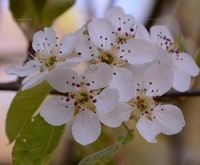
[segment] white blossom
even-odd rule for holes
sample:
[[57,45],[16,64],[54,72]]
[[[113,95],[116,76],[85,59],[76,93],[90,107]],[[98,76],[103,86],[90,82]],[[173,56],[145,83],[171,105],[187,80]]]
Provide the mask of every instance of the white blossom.
[[[98,63],[105,63],[110,66],[113,74],[112,82],[110,84],[111,88],[115,88],[120,92],[120,101],[127,101],[134,96],[135,92],[135,87],[134,79],[130,72],[127,68],[128,64],[141,64],[149,62],[155,60],[155,55],[154,48],[152,44],[146,41],[138,39],[132,40],[128,40],[119,38],[112,24],[106,19],[94,19],[88,23],[87,28],[84,36],[80,37],[75,47],[77,54],[81,56],[83,59],[88,60],[95,64]],[[127,84],[123,85],[123,83],[125,80]]]
[[[60,94],[52,96],[45,101],[40,108],[40,114],[46,122],[52,125],[57,126],[72,122],[72,136],[79,144],[86,145],[91,143],[98,139],[101,132],[101,124],[114,128],[119,126],[124,122],[129,120],[130,116],[137,121],[136,127],[139,132],[148,142],[155,143],[157,135],[161,133],[168,135],[172,135],[180,132],[185,124],[184,117],[179,107],[169,104],[158,104],[154,98],[162,95],[169,91],[172,87],[179,91],[185,91],[190,88],[191,78],[199,74],[199,68],[193,59],[189,54],[180,51],[177,44],[168,29],[164,26],[157,25],[152,27],[149,33],[143,25],[136,20],[133,16],[126,14],[121,7],[113,7],[106,12],[103,19],[93,18],[77,31],[66,35],[58,43],[55,31],[51,28],[44,28],[44,30],[36,32],[33,36],[32,46],[35,52],[31,59],[21,67],[11,66],[7,68],[7,73],[24,77],[22,90],[30,88],[46,80]],[[88,66],[78,74],[73,68],[82,61],[86,62]]]
[[114,31],[118,39],[118,41],[125,42],[129,40],[138,39],[150,41],[151,40],[150,37],[149,33],[144,26],[131,15],[125,13],[123,9],[121,7],[117,6],[110,8],[105,14],[105,18],[109,21],[110,21],[114,29]]
[[[137,122],[136,127],[139,132],[147,141],[151,143],[157,143],[156,136],[161,133],[168,135],[171,135],[179,133],[182,129],[184,127],[185,123],[183,115],[180,109],[176,106],[169,104],[159,104],[154,100],[153,96],[157,96],[161,93],[158,91],[163,91],[165,85],[164,80],[159,79],[155,80],[148,80],[148,75],[144,75],[145,78],[137,84],[137,93],[136,97],[130,100],[129,103],[133,108],[132,117],[137,120]],[[155,88],[151,86],[155,83],[156,83]]]
[[173,80],[172,84],[173,88],[179,91],[186,91],[190,88],[191,82],[191,76],[197,76],[199,73],[199,68],[192,57],[188,54],[184,52],[181,52],[178,46],[178,43],[176,43],[171,34],[167,28],[167,27],[160,25],[155,25],[157,26],[153,26],[150,30],[150,33],[152,41],[158,46],[156,46],[157,52],[157,57],[160,63],[167,63],[173,71]]
[[115,89],[108,87],[107,86],[111,80],[112,73],[110,71],[109,66],[103,63],[100,63],[96,65],[92,65],[83,75],[79,75],[75,72],[71,70],[66,70],[60,69],[54,70],[51,78],[55,80],[52,87],[65,94],[62,96],[54,96],[47,100],[43,105],[40,110],[40,114],[49,124],[56,125],[61,125],[67,122],[72,121],[72,134],[75,140],[81,144],[86,145],[96,140],[100,134],[101,130],[100,122],[110,127],[117,127],[121,125],[121,123],[128,120],[131,112],[131,106],[125,103],[119,101],[119,92]]
[[44,28],[44,31],[40,31],[36,32],[33,36],[33,39],[32,46],[35,52],[36,52],[35,55],[32,55],[32,59],[25,63],[24,66],[20,67],[16,66],[11,66],[6,69],[7,73],[10,74],[15,74],[21,77],[23,77],[27,76],[23,82],[23,85],[22,90],[24,90],[32,87],[40,83],[46,79],[51,75],[51,71],[59,67],[70,68],[76,65],[81,62],[81,58],[77,57],[75,57],[71,58],[71,54],[74,48],[74,45],[77,39],[78,34],[72,33],[68,34],[62,38],[62,40],[58,44],[57,39],[55,32],[52,28]]

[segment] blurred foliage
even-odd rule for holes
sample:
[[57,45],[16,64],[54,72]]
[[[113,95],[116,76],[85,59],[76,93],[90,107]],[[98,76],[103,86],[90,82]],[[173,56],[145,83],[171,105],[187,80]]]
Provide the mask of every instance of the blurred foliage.
[[184,37],[182,33],[178,33],[180,34],[176,37],[176,42],[178,45],[180,51],[182,52],[186,52],[187,50],[187,49]]
[[10,107],[8,111],[6,122],[6,133],[10,143],[16,139],[12,153],[13,157],[13,165],[19,165],[23,164],[26,165],[30,164],[39,165],[44,165],[49,163],[53,156],[53,154],[58,144],[64,128],[64,126],[57,127],[47,124],[38,114],[35,118],[33,117],[44,100],[50,92],[51,88],[47,82],[43,82],[43,83],[32,88],[24,91],[19,91],[12,102]]
[[21,132],[24,128],[26,124],[30,121],[33,115],[37,110],[42,103],[43,101],[49,93],[51,89],[51,88],[47,82],[45,82],[41,84],[30,89],[23,91],[19,91],[16,95],[12,102],[8,111],[7,117],[6,120],[6,133],[10,143],[14,141],[17,136],[19,136]]
[[28,39],[30,40],[32,36],[30,34],[31,31],[32,33],[37,30],[44,26],[50,26],[56,18],[62,14],[74,4],[75,0],[26,0],[10,0],[10,9],[13,15],[13,16],[16,20],[25,33]]
[[12,154],[14,159],[13,160],[13,165],[23,165],[21,164],[27,165],[31,164],[38,165],[48,165],[52,159],[56,148],[58,144],[64,129],[64,126],[53,126],[46,123],[40,115],[37,115],[34,119],[34,121],[29,121],[24,128],[19,137],[17,137],[13,150]]
[[196,56],[196,62],[199,67],[200,67],[200,47],[197,52],[195,58]]
[[113,155],[122,147],[122,145],[127,143],[131,141],[131,139],[132,141],[134,136],[133,134],[133,130],[128,130],[126,135],[122,137],[120,137],[116,143],[97,152],[87,157],[80,162],[79,165],[103,165],[108,162],[112,160]]

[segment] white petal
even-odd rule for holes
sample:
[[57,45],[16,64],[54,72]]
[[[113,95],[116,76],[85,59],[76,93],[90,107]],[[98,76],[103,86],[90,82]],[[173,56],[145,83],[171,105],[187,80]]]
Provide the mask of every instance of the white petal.
[[174,40],[170,32],[166,26],[160,25],[156,25],[152,27],[151,26],[150,33],[151,37],[154,43],[162,47],[163,49],[167,49],[167,46],[170,46],[170,42],[174,43]]
[[95,99],[97,100],[96,103],[94,103],[96,107],[97,112],[100,113],[107,113],[111,111],[118,105],[119,95],[118,91],[115,89],[113,89],[108,87],[104,89]]
[[52,71],[48,74],[47,78],[46,78],[49,83],[52,87],[58,91],[63,93],[68,92],[73,92],[77,90],[77,84],[81,85],[80,84],[80,82],[79,77],[77,73],[69,69],[59,68],[61,69],[56,69]]
[[197,76],[199,73],[199,68],[193,58],[189,55],[185,53],[180,53],[178,54],[173,54],[172,57],[172,61],[175,66],[180,69],[186,72],[190,75],[193,76]]
[[32,87],[37,85],[44,81],[46,77],[46,73],[37,73],[33,75],[32,75],[27,79],[23,85],[22,90],[26,90],[27,89],[32,88]]
[[113,78],[110,84],[110,87],[118,90],[120,95],[120,99],[119,100],[123,102],[127,102],[128,101],[135,96],[136,90],[136,85],[133,77],[131,73],[128,69],[124,68],[114,68],[113,70],[113,74],[114,74]]
[[162,25],[154,25],[156,26],[152,26],[150,30],[150,33],[153,40],[155,41],[159,38],[157,34],[160,34],[161,31],[161,34],[166,36],[167,38],[172,39],[173,39],[173,38],[169,30],[166,26]]
[[171,65],[163,64],[156,64],[147,69],[147,70],[144,74],[144,85],[147,90],[146,94],[150,96],[158,96],[162,95],[171,89],[171,88],[173,84],[173,70]]
[[73,116],[74,104],[74,102],[67,102],[63,100],[65,100],[64,97],[58,96],[54,96],[44,102],[40,109],[40,114],[44,119],[46,122],[52,125],[57,126],[62,125],[71,120]]
[[136,127],[141,135],[146,139],[144,140],[146,140],[151,143],[155,143],[157,142],[156,137],[160,132],[161,134],[161,131],[159,127],[155,121],[153,119],[152,121],[148,119],[148,118],[143,115],[144,116],[141,116],[136,125]]
[[164,63],[171,64],[172,62],[171,56],[170,53],[169,55],[167,51],[156,45],[154,45],[156,50],[156,58],[160,63]]
[[101,126],[98,118],[96,114],[88,110],[83,110],[85,111],[81,111],[76,115],[72,124],[72,134],[75,140],[79,143],[83,145],[85,145],[89,144],[93,142],[97,139],[101,132]]
[[20,67],[14,66],[12,65],[7,68],[6,69],[7,74],[16,75],[22,77],[32,74],[32,73],[37,71],[39,70],[41,66],[39,62],[34,60],[29,60],[31,61],[26,62],[24,66]]
[[153,61],[148,63],[140,64],[133,64],[135,65],[131,64],[128,64],[127,67],[128,70],[131,71],[132,74],[134,78],[138,78],[141,79],[141,75],[143,75],[146,70],[151,66],[155,64],[158,64],[157,60],[155,60]]
[[123,122],[128,120],[130,116],[132,109],[133,108],[129,105],[125,103],[119,103],[117,107],[112,111],[108,113],[102,114],[97,113],[97,115],[98,115],[101,122],[106,125],[110,127],[119,127],[122,123]]
[[85,60],[90,60],[98,57],[99,55],[99,53],[96,46],[91,42],[89,36],[85,35],[82,35],[77,42],[75,46],[75,51],[76,49],[77,54]]
[[175,68],[173,69],[174,73],[174,78],[173,87],[175,90],[183,92],[189,90],[191,82],[191,76],[187,73],[179,69]]
[[117,6],[118,7],[114,7],[108,10],[105,15],[105,18],[111,22],[113,26],[116,33],[123,36],[134,36],[136,32],[137,28],[137,25],[135,20],[131,15],[125,14],[122,8]]
[[85,80],[84,80],[87,85],[88,83],[88,88],[91,89],[100,89],[106,87],[111,82],[112,78],[112,70],[110,66],[104,63],[97,63],[99,64],[94,64],[90,65],[86,71],[85,72],[83,76]]
[[119,50],[119,51],[122,51],[117,54],[120,54],[120,56],[124,56],[125,59],[131,64],[141,64],[153,61],[155,58],[156,54],[154,46],[150,43],[146,41],[137,39],[138,40],[130,40],[125,44],[122,45]]
[[138,22],[137,21],[137,26],[136,33],[134,39],[138,39],[145,40],[145,41],[152,42],[151,37],[150,39],[150,35],[146,28],[145,29],[144,25]]
[[58,65],[56,69],[61,68],[70,69],[76,66],[82,62],[83,62],[82,58],[78,57],[72,57],[74,58],[69,58],[64,62],[60,65],[59,66]]
[[74,33],[68,33],[70,34],[65,35],[60,42],[60,46],[58,52],[59,55],[69,55],[74,50],[75,44],[77,40],[78,39],[76,34]]
[[167,135],[172,135],[177,133],[180,132],[185,125],[185,123],[183,115],[180,109],[176,106],[168,104],[169,105],[161,105],[154,108],[154,110],[153,114],[156,118],[155,119],[159,125],[159,126],[161,129],[162,133],[166,134]]
[[39,31],[35,33],[34,32],[32,46],[35,51],[39,53],[50,54],[51,54],[51,50],[52,52],[56,44],[56,36],[55,31],[51,28],[46,28],[45,26],[44,31]]
[[112,33],[113,31],[113,29],[111,23],[105,19],[93,19],[88,25],[88,29],[89,35],[91,39],[92,42],[99,48],[105,50],[109,50],[112,46],[116,40],[116,36]]
[[105,18],[110,21],[115,28],[117,28],[119,24],[119,22],[122,16],[126,15],[125,14],[122,8],[118,6],[117,6],[110,8],[105,14]]

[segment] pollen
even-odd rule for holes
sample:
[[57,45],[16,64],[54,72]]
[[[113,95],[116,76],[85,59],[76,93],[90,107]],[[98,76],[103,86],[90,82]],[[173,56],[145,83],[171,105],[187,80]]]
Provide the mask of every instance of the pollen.
[[151,107],[154,107],[156,103],[155,102],[152,97],[147,96],[146,97],[144,93],[140,92],[138,92],[138,96],[129,101],[129,105],[131,105],[132,106],[134,110],[132,114],[132,117],[137,120],[138,120],[141,115],[145,115],[147,118],[152,119],[152,114],[153,108]]
[[45,62],[45,65],[48,67],[52,67],[57,61],[56,56],[51,56],[47,58]]
[[127,65],[127,61],[123,59],[122,60],[123,56],[118,57],[116,53],[118,52],[116,52],[116,48],[114,45],[112,49],[110,52],[100,51],[99,59],[100,60],[96,62],[98,63],[99,62],[104,62],[108,64],[109,65],[119,67],[125,67]]

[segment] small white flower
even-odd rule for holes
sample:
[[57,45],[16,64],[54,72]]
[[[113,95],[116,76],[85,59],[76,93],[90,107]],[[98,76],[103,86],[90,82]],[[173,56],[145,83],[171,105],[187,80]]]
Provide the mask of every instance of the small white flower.
[[118,6],[117,6],[110,8],[105,14],[105,18],[109,21],[110,21],[114,29],[114,31],[117,37],[119,42],[121,41],[122,43],[128,41],[128,40],[137,39],[147,40],[150,41],[150,36],[148,32],[144,26],[139,22],[135,20],[135,18],[131,15],[126,14],[122,8]]
[[[156,97],[156,90],[155,92],[150,89],[153,84],[153,82],[145,80],[144,79],[144,83],[138,83],[137,94],[137,96],[129,101],[129,103],[133,108],[132,117],[136,119],[137,121],[136,127],[141,135],[149,142],[153,143],[157,143],[156,136],[161,133],[168,135],[172,135],[177,133],[181,131],[185,124],[184,118],[182,113],[180,109],[176,106],[168,104],[164,105],[157,104],[154,100],[152,96],[152,92]],[[158,80],[160,81],[157,81],[157,85],[156,89],[159,91],[163,91],[163,87],[162,80]],[[147,82],[149,82],[149,85],[147,85]],[[148,92],[151,91],[150,93]]]
[[55,32],[52,28],[44,28],[44,31],[40,31],[36,32],[33,36],[33,39],[32,46],[36,53],[35,54],[32,60],[27,61],[24,66],[20,67],[12,66],[8,67],[6,71],[7,71],[8,74],[15,74],[21,77],[27,76],[25,80],[23,82],[23,90],[31,87],[40,83],[44,80],[46,79],[46,77],[50,76],[51,71],[58,67],[62,67],[69,68],[74,66],[80,62],[82,60],[78,57],[71,58],[70,55],[74,49],[74,45],[77,39],[78,34],[74,34],[72,33],[65,36],[63,38],[60,43],[57,43],[57,40]]
[[[127,62],[131,64],[141,64],[149,62],[154,60],[155,58],[155,51],[154,47],[151,43],[144,40],[138,39],[131,40],[123,39],[119,39],[119,38],[118,34],[114,31],[114,29],[112,25],[108,20],[104,19],[93,19],[88,25],[88,30],[89,36],[92,42],[97,48],[99,51],[98,57],[99,57],[101,61],[108,63],[108,62],[111,63],[116,66],[122,66],[126,64],[126,62]],[[110,56],[109,60],[112,56],[113,60],[113,61],[110,62],[105,59],[105,55],[109,54]],[[129,60],[129,57],[133,57],[131,58]]]
[[177,44],[174,40],[171,34],[167,28],[167,27],[159,25],[155,25],[157,26],[153,26],[150,30],[150,33],[152,41],[157,45],[157,51],[158,57],[157,55],[158,60],[162,63],[168,63],[171,68],[173,71],[173,82],[172,84],[173,88],[179,91],[185,91],[189,89],[190,88],[191,80],[191,76],[197,76],[199,73],[199,69],[197,65],[193,59],[189,54],[182,52],[181,53]]
[[52,71],[54,72],[52,78],[56,80],[53,85],[54,88],[63,93],[66,96],[54,96],[45,102],[41,108],[40,114],[49,124],[56,125],[61,125],[67,122],[72,121],[72,134],[75,140],[81,144],[86,145],[96,140],[100,134],[101,130],[100,122],[110,127],[117,127],[121,125],[121,123],[128,120],[131,112],[131,106],[125,103],[119,102],[119,95],[118,91],[107,86],[111,80],[112,73],[110,71],[109,66],[103,63],[98,63],[100,64],[94,65],[81,76],[71,70],[67,70],[59,69]]
[[134,79],[130,72],[127,68],[128,64],[141,64],[149,62],[155,59],[155,52],[154,46],[150,43],[146,41],[142,40],[131,40],[124,42],[119,41],[118,33],[116,33],[114,28],[110,22],[106,19],[94,19],[87,24],[88,29],[85,29],[85,34],[80,37],[76,44],[75,49],[78,55],[80,55],[83,59],[92,61],[92,63],[105,63],[111,67],[113,73],[113,77],[110,86],[119,90],[120,96],[120,101],[127,101],[134,96],[135,92],[134,85],[135,87]]

